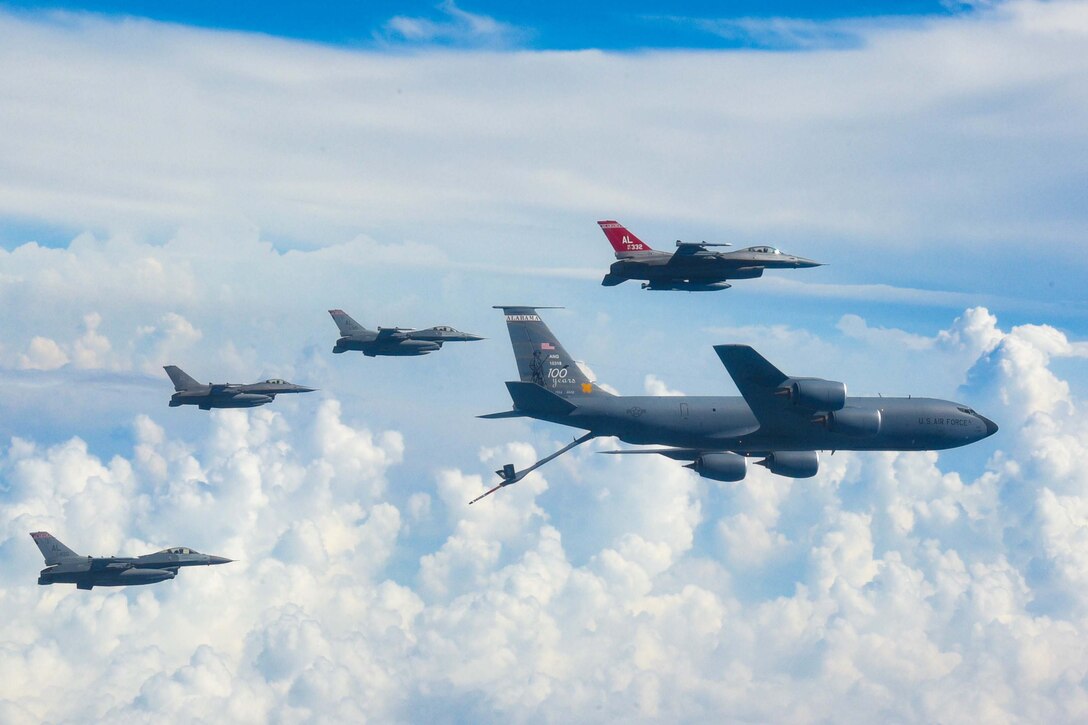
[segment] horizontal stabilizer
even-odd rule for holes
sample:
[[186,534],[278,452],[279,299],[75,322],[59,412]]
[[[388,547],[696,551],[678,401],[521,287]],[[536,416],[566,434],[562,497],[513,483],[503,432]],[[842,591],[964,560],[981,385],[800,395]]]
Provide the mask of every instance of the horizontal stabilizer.
[[658,454],[676,460],[694,460],[708,451],[698,449],[680,448],[651,448],[647,449],[621,450],[599,451],[603,454],[620,455],[643,454]]
[[505,411],[488,414],[478,415],[477,418],[484,419],[499,419],[521,417],[526,417],[525,414],[517,410],[508,410],[510,411]]
[[558,415],[568,414],[576,409],[576,405],[535,383],[515,381],[507,381],[506,385],[516,409],[528,413],[534,413]]
[[627,281],[627,278],[609,273],[604,276],[601,282],[602,286],[615,286]]

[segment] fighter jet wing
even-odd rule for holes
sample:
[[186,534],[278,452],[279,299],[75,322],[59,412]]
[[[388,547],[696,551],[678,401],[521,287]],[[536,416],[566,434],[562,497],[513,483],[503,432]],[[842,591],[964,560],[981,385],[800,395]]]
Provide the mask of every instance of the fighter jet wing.
[[394,339],[399,337],[403,338],[405,336],[404,332],[396,328],[379,328],[376,340],[385,340]]
[[236,384],[214,384],[210,384],[210,394],[237,394],[238,390]]
[[752,348],[746,345],[727,344],[714,346],[715,350],[740,392],[746,403],[759,422],[761,430],[779,430],[795,428],[806,423],[807,417],[790,404],[788,397],[776,394],[789,378]]
[[717,247],[732,246],[727,243],[714,243],[700,242],[694,243],[688,242],[684,242],[677,240],[677,249],[670,259],[668,263],[678,262],[703,252],[708,251],[708,247]]

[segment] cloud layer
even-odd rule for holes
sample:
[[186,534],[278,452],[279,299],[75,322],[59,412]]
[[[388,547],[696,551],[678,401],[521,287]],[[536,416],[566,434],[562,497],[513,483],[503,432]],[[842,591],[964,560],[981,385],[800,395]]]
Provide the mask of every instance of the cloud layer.
[[[1001,449],[973,480],[943,468],[937,454],[837,453],[812,481],[790,481],[755,470],[740,485],[713,485],[665,459],[620,460],[586,452],[470,508],[466,502],[485,487],[483,475],[499,461],[529,462],[538,452],[524,442],[484,452],[473,470],[440,469],[399,507],[388,501],[388,476],[402,464],[406,443],[400,434],[347,425],[335,399],[293,418],[271,410],[213,412],[205,435],[179,441],[144,415],[132,422],[136,444],[128,454],[102,461],[79,438],[46,447],[18,438],[4,451],[1,550],[5,555],[0,657],[11,676],[0,685],[5,718],[11,721],[110,719],[311,719],[706,719],[875,720],[1077,720],[1088,710],[1084,691],[1088,565],[1083,554],[1088,434],[1068,385],[1048,371],[1050,356],[1081,349],[1051,327],[1031,326],[1002,330],[985,310],[975,310],[938,337],[973,350],[961,362],[974,397],[992,400],[986,411],[1002,422]],[[240,560],[151,588],[86,592],[32,584],[38,557],[25,532],[48,528],[82,553],[135,552],[180,542]],[[586,497],[584,518],[571,512],[559,490]]]

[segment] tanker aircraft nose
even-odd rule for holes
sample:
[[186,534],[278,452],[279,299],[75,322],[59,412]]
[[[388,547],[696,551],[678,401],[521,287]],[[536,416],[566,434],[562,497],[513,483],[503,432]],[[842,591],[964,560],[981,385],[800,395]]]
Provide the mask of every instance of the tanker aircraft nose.
[[999,429],[996,423],[986,417],[979,414],[978,416],[982,421],[985,425],[986,433],[984,437],[989,437],[996,433]]

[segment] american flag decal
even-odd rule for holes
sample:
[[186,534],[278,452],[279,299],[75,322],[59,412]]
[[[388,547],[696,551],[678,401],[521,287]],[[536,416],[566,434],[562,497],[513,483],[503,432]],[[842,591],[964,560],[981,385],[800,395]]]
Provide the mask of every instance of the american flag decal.
[[543,350],[553,350],[555,349],[554,345],[551,344],[547,342],[542,342],[539,347]]

